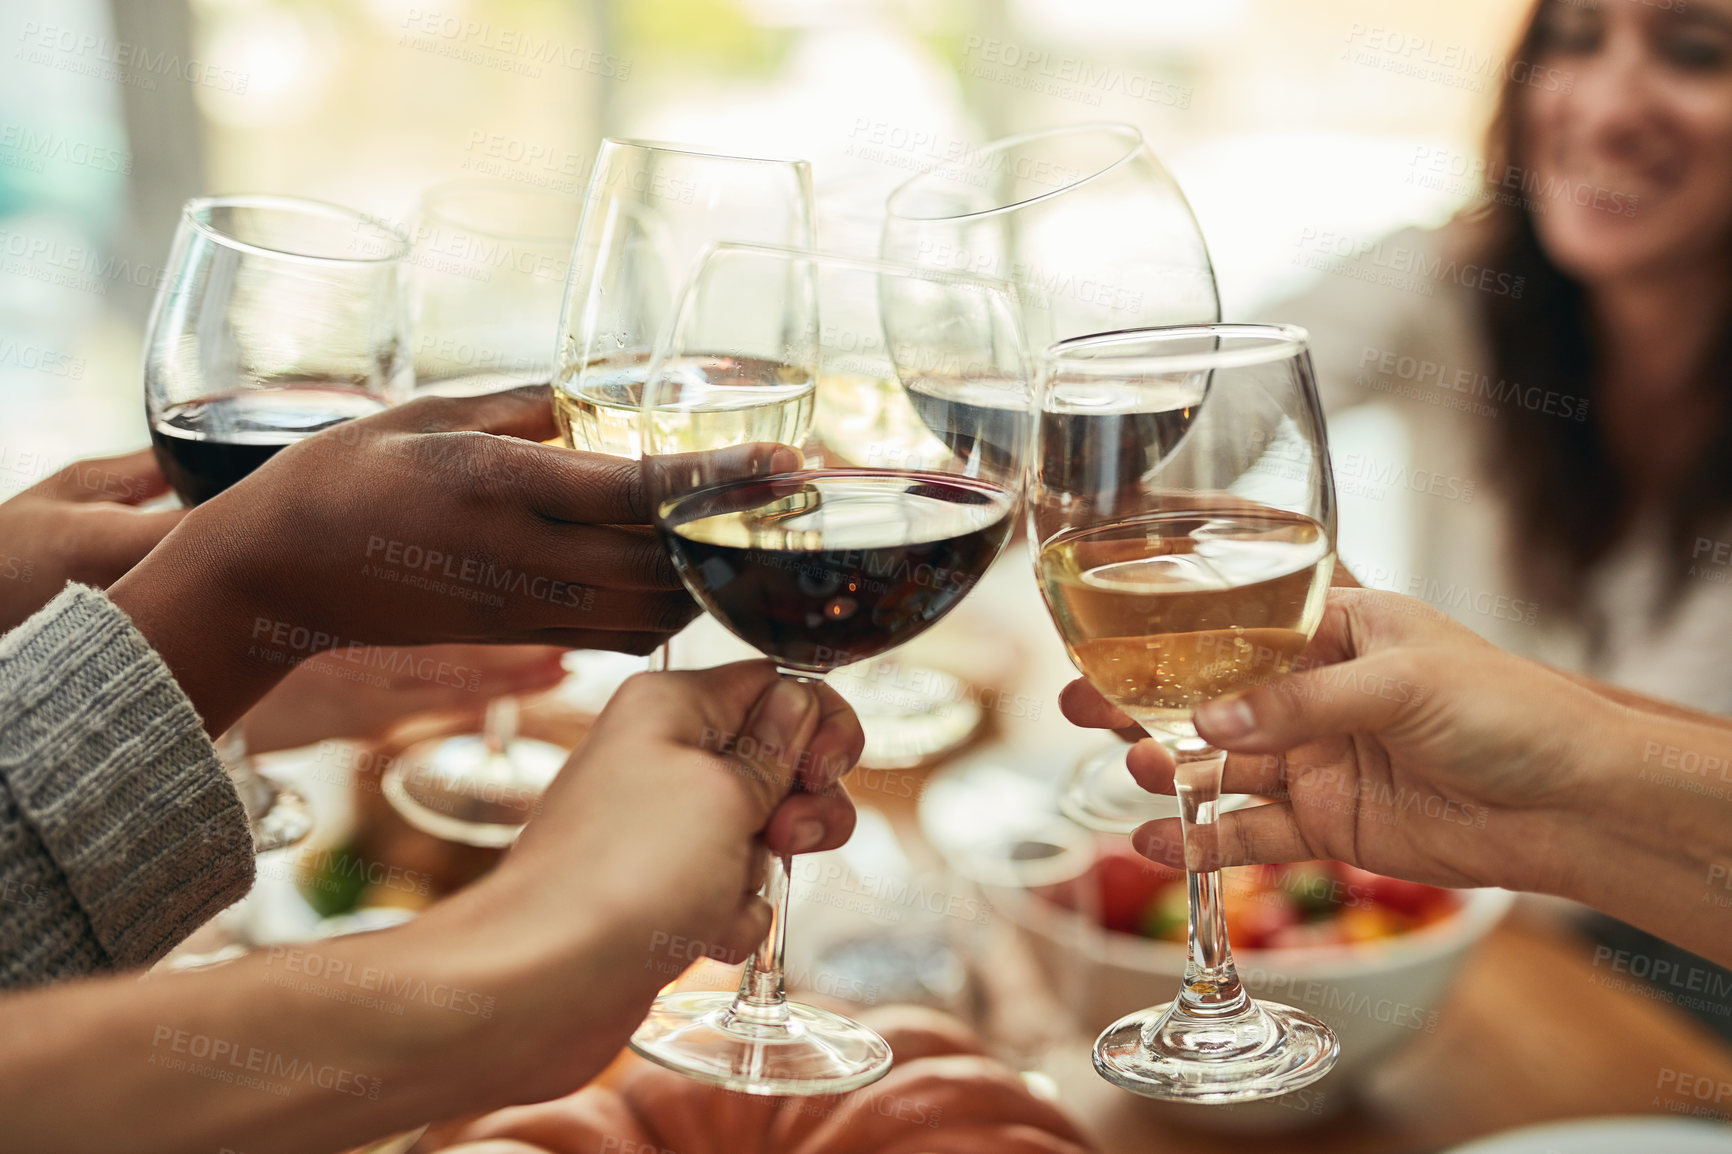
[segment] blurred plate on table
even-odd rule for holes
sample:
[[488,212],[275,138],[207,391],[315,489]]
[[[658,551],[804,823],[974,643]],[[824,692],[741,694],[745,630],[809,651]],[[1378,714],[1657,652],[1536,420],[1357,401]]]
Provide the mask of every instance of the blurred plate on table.
[[856,711],[866,736],[860,766],[881,769],[911,769],[935,763],[967,746],[983,728],[985,711],[980,703],[981,689],[947,672],[882,657],[834,671],[826,680]]
[[1445,1154],[1725,1154],[1732,1149],[1732,1127],[1703,1120],[1638,1116],[1634,1117],[1592,1119],[1524,1128],[1451,1149]]

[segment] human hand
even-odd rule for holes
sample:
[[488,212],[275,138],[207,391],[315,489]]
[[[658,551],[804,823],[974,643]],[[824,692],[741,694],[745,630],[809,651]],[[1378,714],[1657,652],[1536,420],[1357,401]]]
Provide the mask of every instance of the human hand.
[[168,489],[150,449],[129,454],[81,461],[67,467],[0,504],[0,633],[13,628],[45,605],[71,580],[104,589],[141,560],[185,514],[183,509],[145,510],[136,507]]
[[856,814],[838,780],[856,762],[865,741],[856,717],[834,689],[781,679],[769,662],[751,661],[708,670],[637,675],[624,683],[542,800],[541,809],[494,872],[424,916],[419,927],[443,937],[439,952],[449,962],[471,951],[492,951],[487,963],[499,968],[498,942],[511,942],[511,973],[530,976],[508,1001],[525,1015],[521,1025],[499,1024],[501,1035],[548,1052],[521,1065],[527,1080],[512,1083],[513,1100],[540,1100],[569,1092],[602,1068],[641,1021],[657,991],[699,956],[740,962],[769,929],[770,908],[754,893],[761,883],[762,848],[785,854],[835,848],[851,835]]
[[300,665],[248,712],[245,720],[248,751],[259,753],[296,748],[324,740],[377,738],[403,718],[430,713],[445,714],[455,726],[479,727],[487,702],[500,695],[533,693],[556,686],[565,675],[560,647],[532,646],[436,645],[410,648],[364,648],[319,654]]
[[[1217,866],[1330,858],[1393,876],[1444,886],[1492,885],[1563,893],[1572,855],[1559,852],[1559,829],[1584,824],[1583,800],[1593,794],[1588,769],[1597,720],[1618,706],[1553,670],[1503,652],[1421,602],[1389,593],[1336,589],[1298,672],[1197,709],[1199,735],[1228,752],[1222,789],[1274,797],[1277,802],[1220,816]],[[1063,692],[1060,708],[1077,725],[1121,729],[1134,723],[1083,680]],[[1152,792],[1173,793],[1174,759],[1159,743],[1145,739],[1128,756],[1134,778]],[[1137,851],[1163,864],[1182,866],[1184,859],[1178,818],[1147,823],[1132,835]]]
[[317,652],[342,646],[525,642],[648,653],[698,612],[651,527],[636,462],[540,444],[555,432],[547,389],[527,388],[469,399],[426,398],[324,431],[286,448],[244,481],[198,507],[110,593],[162,654],[214,733],[219,732],[290,669]]

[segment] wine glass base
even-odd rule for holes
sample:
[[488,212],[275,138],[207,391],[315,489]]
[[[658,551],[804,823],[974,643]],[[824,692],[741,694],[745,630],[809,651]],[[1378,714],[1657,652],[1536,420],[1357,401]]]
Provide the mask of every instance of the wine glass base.
[[1313,1084],[1333,1068],[1340,1048],[1334,1033],[1317,1018],[1281,1003],[1255,1002],[1248,1013],[1229,1024],[1199,1024],[1189,1027],[1167,1017],[1171,1004],[1143,1010],[1120,1019],[1098,1036],[1093,1053],[1095,1069],[1107,1081],[1136,1094],[1157,1099],[1215,1104],[1255,1101],[1275,1097]]
[[315,821],[310,804],[297,792],[271,782],[265,782],[271,794],[267,807],[253,818],[250,824],[255,854],[260,854],[297,845],[311,833]]
[[734,993],[691,991],[661,995],[629,1042],[633,1052],[685,1076],[737,1092],[765,1096],[842,1094],[879,1080],[891,1067],[890,1045],[873,1030],[841,1015],[809,1005],[786,1003],[787,1018],[781,1023],[751,1023],[733,1015]]

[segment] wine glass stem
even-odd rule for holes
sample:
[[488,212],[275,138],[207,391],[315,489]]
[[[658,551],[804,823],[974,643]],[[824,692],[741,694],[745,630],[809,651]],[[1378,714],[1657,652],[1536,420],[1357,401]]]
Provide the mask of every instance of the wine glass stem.
[[494,758],[499,758],[507,752],[516,736],[519,724],[519,702],[517,697],[508,694],[491,699],[486,706],[483,722],[483,737],[489,753]]
[[762,894],[773,910],[771,927],[747,965],[730,1015],[737,1020],[757,1025],[779,1024],[787,1020],[783,973],[786,922],[789,900],[789,859],[766,849],[766,878]]
[[1203,744],[1186,742],[1173,752],[1176,759],[1175,782],[1180,806],[1187,879],[1189,925],[1187,965],[1178,1007],[1196,1018],[1225,1018],[1243,1013],[1250,1001],[1237,976],[1227,932],[1222,903],[1217,830],[1221,782],[1226,753]]
[[[766,850],[766,875],[761,894],[772,910],[772,922],[768,932],[745,969],[738,994],[729,1011],[730,1020],[752,1025],[780,1025],[788,1019],[783,974],[791,859]],[[820,681],[824,674],[778,663],[778,672],[784,677],[803,682]]]

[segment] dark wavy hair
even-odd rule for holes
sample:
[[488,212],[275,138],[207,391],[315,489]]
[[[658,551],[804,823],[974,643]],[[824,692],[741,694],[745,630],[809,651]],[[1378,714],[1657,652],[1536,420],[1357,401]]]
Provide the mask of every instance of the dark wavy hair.
[[[1488,296],[1482,314],[1496,377],[1521,385],[1526,396],[1545,390],[1587,408],[1585,420],[1572,419],[1505,397],[1491,438],[1492,474],[1508,496],[1513,514],[1508,548],[1528,591],[1551,611],[1579,611],[1586,574],[1631,525],[1635,494],[1607,451],[1604,420],[1596,396],[1598,371],[1584,286],[1555,265],[1542,248],[1533,223],[1534,200],[1509,194],[1512,186],[1527,188],[1528,160],[1520,104],[1535,61],[1545,57],[1547,8],[1572,0],[1539,0],[1526,22],[1507,73],[1488,135],[1485,196],[1462,220],[1474,255],[1486,266],[1522,281],[1521,295]],[[1690,466],[1666,510],[1672,602],[1690,567],[1694,537],[1716,531],[1732,511],[1732,406],[1724,406],[1706,450]],[[1725,396],[1732,397],[1732,314],[1723,318],[1723,336],[1701,369]]]

